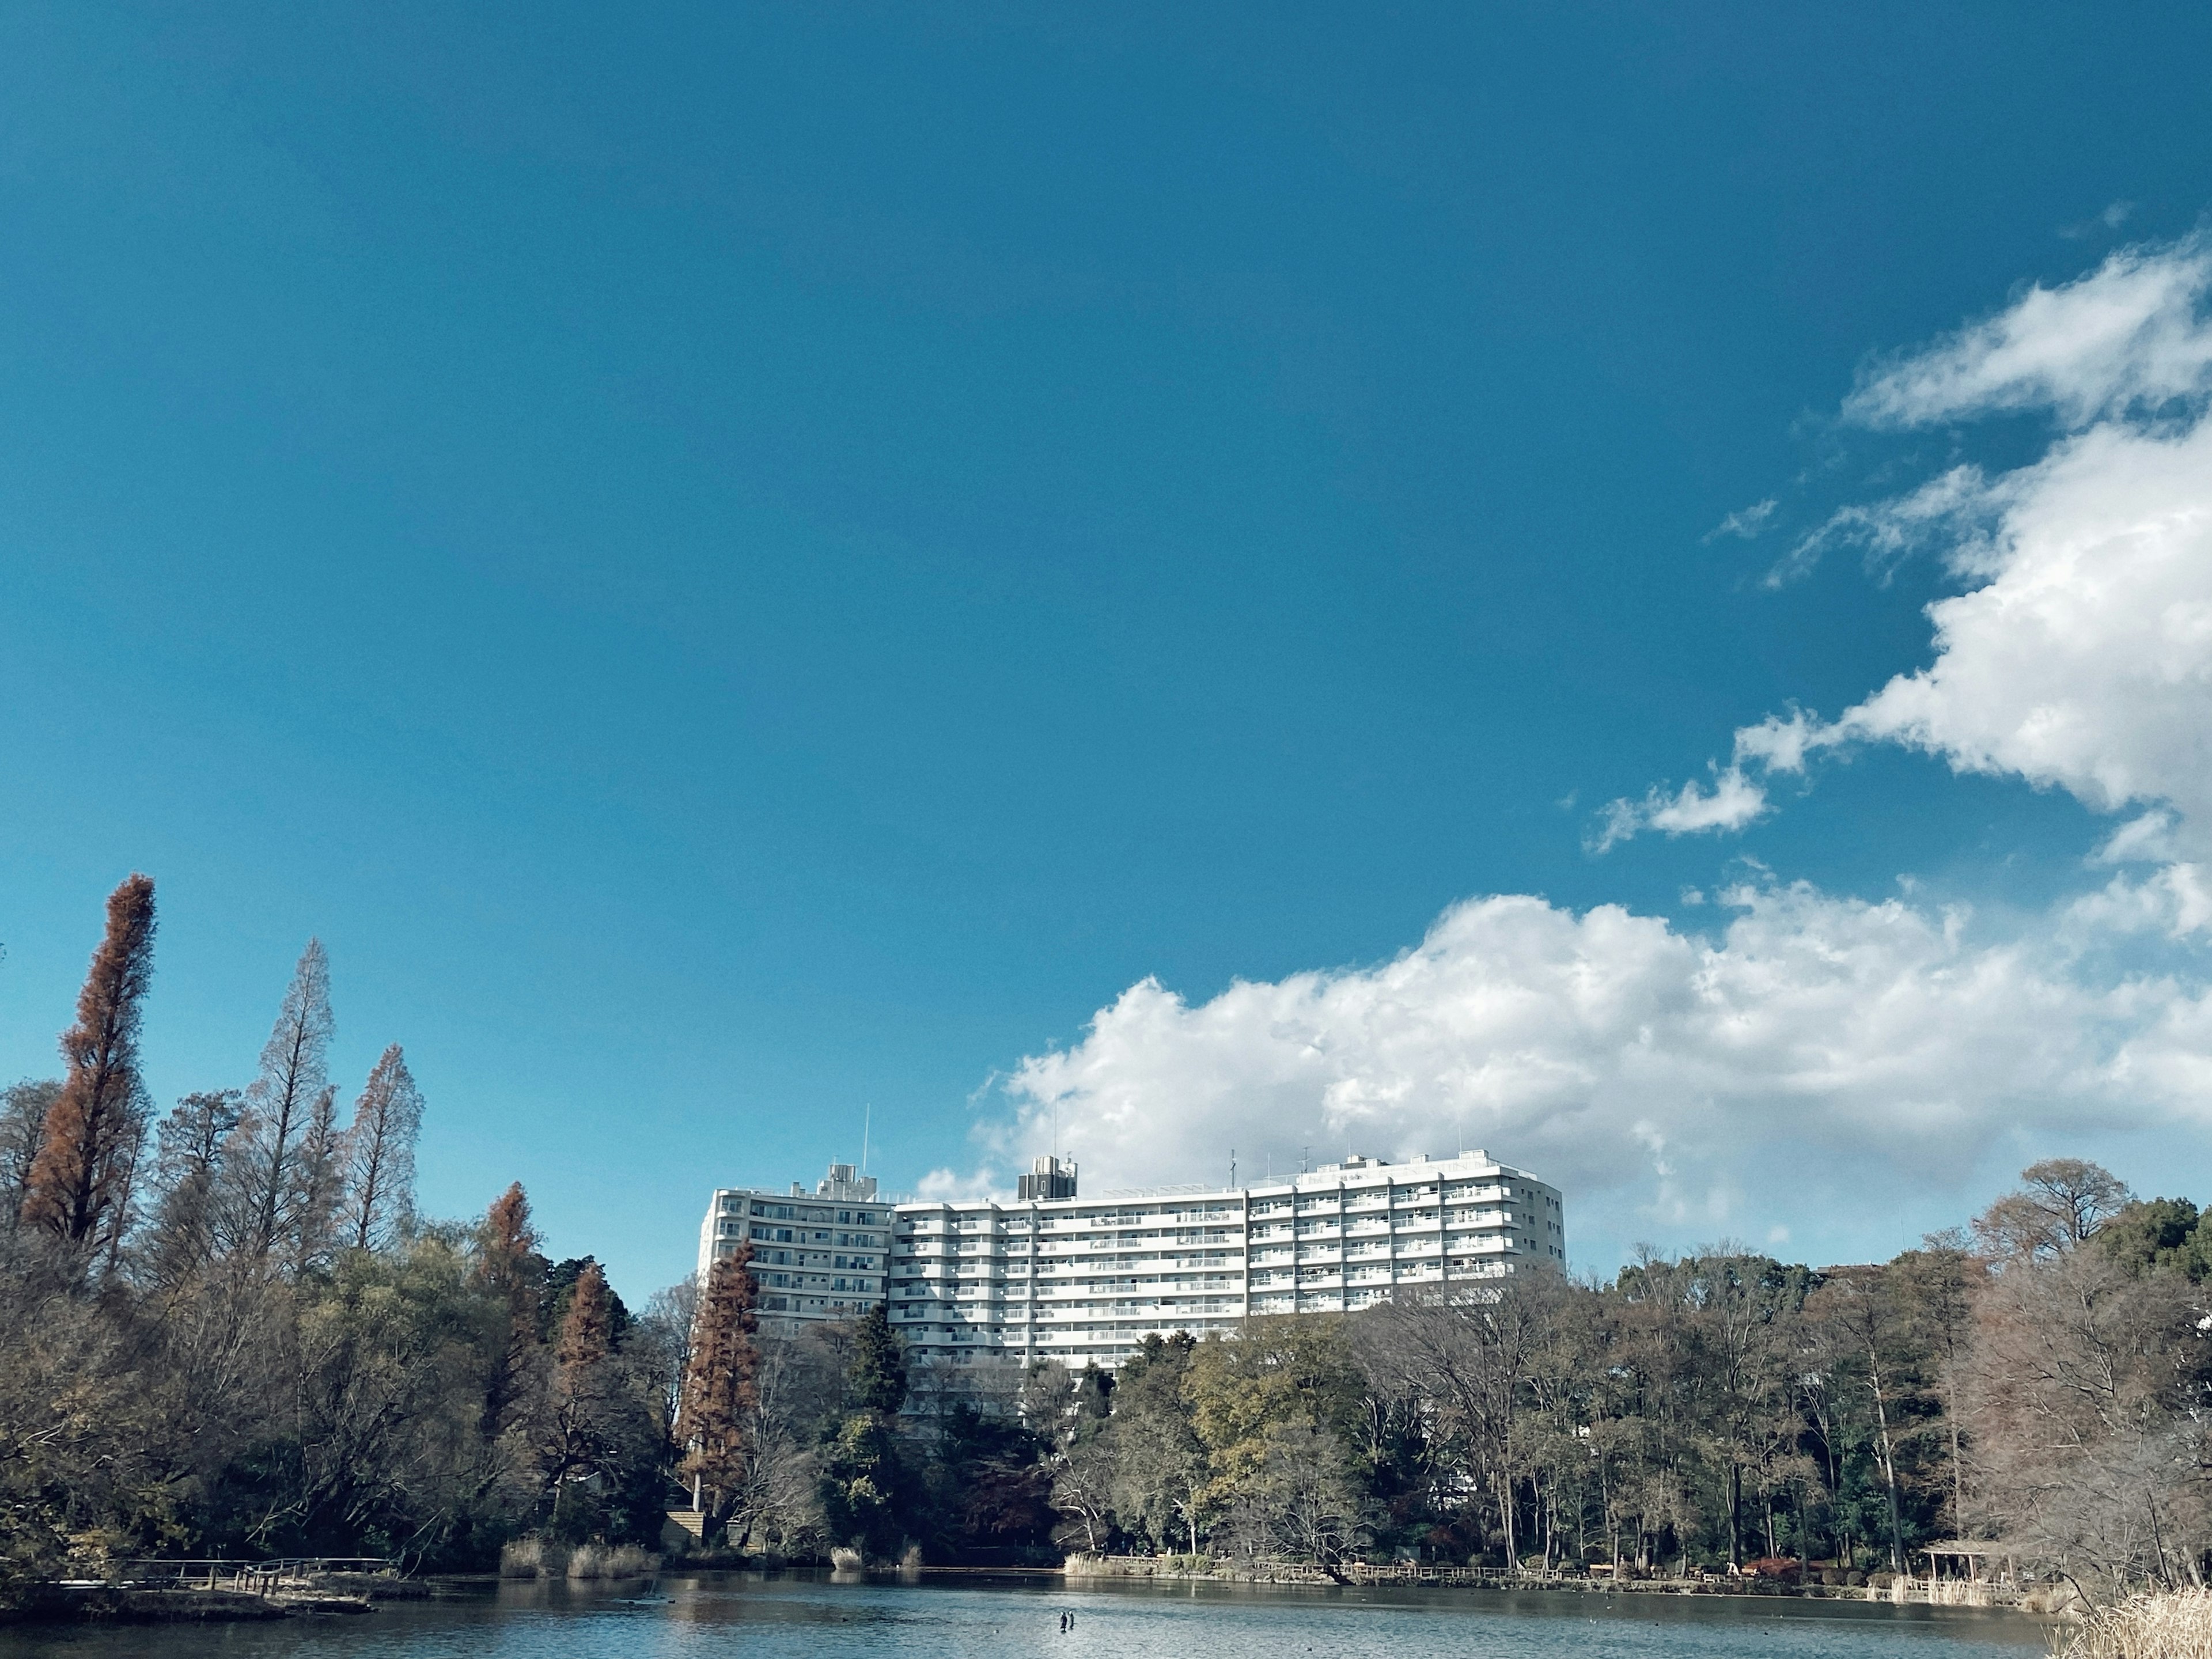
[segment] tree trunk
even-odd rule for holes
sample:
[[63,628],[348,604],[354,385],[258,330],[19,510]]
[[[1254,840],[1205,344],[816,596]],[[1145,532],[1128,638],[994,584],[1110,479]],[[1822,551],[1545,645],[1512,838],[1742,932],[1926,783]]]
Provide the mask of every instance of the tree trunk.
[[1731,1567],[1741,1567],[1742,1559],[1741,1546],[1741,1492],[1740,1466],[1731,1459],[1728,1468],[1727,1486],[1729,1527],[1729,1558]]
[[1885,1492],[1890,1530],[1892,1571],[1901,1572],[1905,1570],[1901,1527],[1901,1517],[1890,1431],[1887,1419],[1886,1399],[1878,1358],[1869,1343],[1869,1375],[1877,1414],[1879,1449],[1885,1484]]

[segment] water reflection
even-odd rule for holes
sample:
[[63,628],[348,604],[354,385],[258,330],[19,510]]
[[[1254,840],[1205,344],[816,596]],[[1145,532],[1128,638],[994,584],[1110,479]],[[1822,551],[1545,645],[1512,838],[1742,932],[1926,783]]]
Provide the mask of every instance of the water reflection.
[[934,1576],[921,1585],[860,1579],[669,1575],[659,1579],[574,1588],[564,1583],[512,1583],[466,1601],[390,1605],[366,1616],[271,1625],[0,1630],[0,1659],[879,1659],[908,1655],[975,1659],[1306,1659],[1308,1656],[1376,1656],[1377,1659],[1885,1659],[1904,1653],[1935,1659],[2018,1659],[2048,1648],[2039,1626],[2011,1614],[1818,1602],[1368,1589],[1248,1589],[1192,1583],[1067,1587],[1054,1578],[950,1580]]

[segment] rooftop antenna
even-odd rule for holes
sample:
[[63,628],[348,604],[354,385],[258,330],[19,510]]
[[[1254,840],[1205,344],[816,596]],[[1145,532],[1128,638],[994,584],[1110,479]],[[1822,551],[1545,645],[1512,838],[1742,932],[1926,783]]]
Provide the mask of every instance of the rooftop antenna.
[[1231,1191],[1237,1188],[1237,1164],[1236,1149],[1232,1146],[1230,1150],[1230,1176],[1229,1187]]
[[866,1176],[869,1159],[869,1143],[872,1127],[872,1103],[864,1103],[864,1124],[863,1144],[859,1175]]

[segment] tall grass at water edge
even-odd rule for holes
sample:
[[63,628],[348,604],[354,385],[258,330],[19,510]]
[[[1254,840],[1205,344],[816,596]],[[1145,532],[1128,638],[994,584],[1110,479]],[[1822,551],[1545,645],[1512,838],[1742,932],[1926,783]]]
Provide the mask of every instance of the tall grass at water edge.
[[590,1579],[620,1578],[650,1575],[659,1570],[660,1558],[635,1547],[587,1544],[569,1547],[535,1538],[511,1541],[502,1548],[500,1571],[502,1577]]
[[2212,1590],[2191,1589],[2139,1594],[2093,1613],[2056,1649],[2063,1659],[2212,1659]]

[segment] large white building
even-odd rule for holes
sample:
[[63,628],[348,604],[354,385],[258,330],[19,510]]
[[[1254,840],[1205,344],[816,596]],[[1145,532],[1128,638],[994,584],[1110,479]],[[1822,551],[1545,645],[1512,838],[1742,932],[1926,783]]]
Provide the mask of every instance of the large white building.
[[810,1322],[852,1318],[889,1297],[891,1320],[918,1360],[960,1364],[981,1356],[1115,1365],[1151,1334],[1224,1332],[1256,1314],[1354,1311],[1405,1289],[1443,1290],[1565,1261],[1565,1208],[1558,1189],[1480,1151],[1445,1160],[1419,1158],[1398,1164],[1358,1157],[1291,1177],[1233,1188],[1175,1188],[1077,1197],[1074,1165],[1042,1158],[1014,1202],[878,1202],[875,1180],[836,1164],[812,1194],[729,1188],[714,1193],[701,1233],[700,1273],[750,1241],[763,1329],[792,1331]]
[[703,1285],[715,1261],[732,1255],[746,1242],[754,1247],[750,1263],[762,1328],[789,1332],[807,1322],[851,1319],[885,1298],[892,1207],[878,1200],[875,1178],[857,1175],[851,1164],[834,1164],[811,1195],[795,1182],[787,1193],[751,1188],[719,1188],[713,1195],[701,1231],[697,1273]]
[[[1565,1267],[1564,1203],[1557,1188],[1479,1152],[1392,1164],[1364,1157],[1252,1188],[1181,1188],[1018,1202],[899,1203],[890,1244],[890,1316],[918,1359],[959,1363],[981,1354],[1114,1366],[1149,1334],[1229,1330],[1255,1314],[1353,1311],[1407,1288],[1439,1291],[1544,1266]],[[1067,1182],[1033,1181],[1031,1189],[1072,1188]],[[1064,1170],[1039,1160],[1040,1178]]]

